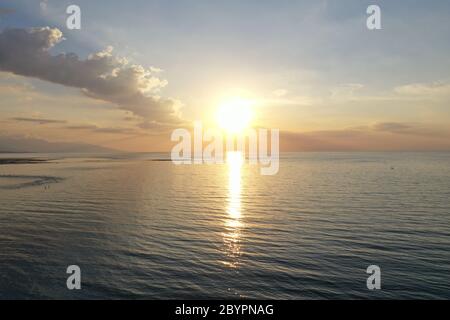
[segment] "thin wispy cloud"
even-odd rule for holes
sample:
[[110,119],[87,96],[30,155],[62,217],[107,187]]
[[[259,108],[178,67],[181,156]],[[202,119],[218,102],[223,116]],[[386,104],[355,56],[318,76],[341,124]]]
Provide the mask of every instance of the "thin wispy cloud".
[[[378,123],[374,125],[356,128],[346,128],[338,130],[321,130],[306,132],[296,132],[282,131],[280,135],[280,149],[286,151],[380,151],[403,150],[426,150],[430,151],[437,150],[450,150],[450,140],[446,138],[449,133],[442,130],[437,130],[418,124],[414,125],[399,123]],[[410,138],[414,135],[414,139]]]
[[102,127],[95,125],[69,125],[63,128],[73,130],[81,130],[94,132],[98,133],[115,134],[137,134],[138,132],[137,130],[133,128],[123,127]]
[[36,118],[18,117],[13,117],[15,118],[11,118],[11,120],[16,121],[23,122],[27,122],[39,124],[43,125],[48,124],[58,124],[67,123],[67,121],[63,120],[48,119]]
[[437,82],[433,83],[416,83],[399,86],[393,89],[395,92],[402,95],[406,95],[428,97],[440,97],[444,96],[446,97],[450,97],[450,84],[442,82]]
[[388,132],[398,134],[412,135],[423,136],[445,136],[447,132],[440,130],[436,128],[431,128],[426,126],[422,124],[404,123],[394,122],[382,122],[380,123],[375,123],[372,127],[375,131]]

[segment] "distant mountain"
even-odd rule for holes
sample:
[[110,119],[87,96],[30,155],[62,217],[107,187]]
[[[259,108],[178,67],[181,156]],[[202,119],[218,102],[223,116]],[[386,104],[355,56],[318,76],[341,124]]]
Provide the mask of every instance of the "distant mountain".
[[7,136],[1,137],[0,135],[0,152],[9,152],[13,153],[20,152],[52,153],[63,153],[67,152],[82,153],[105,153],[120,152],[117,150],[94,145],[79,143],[51,142],[42,139],[22,137],[13,137]]

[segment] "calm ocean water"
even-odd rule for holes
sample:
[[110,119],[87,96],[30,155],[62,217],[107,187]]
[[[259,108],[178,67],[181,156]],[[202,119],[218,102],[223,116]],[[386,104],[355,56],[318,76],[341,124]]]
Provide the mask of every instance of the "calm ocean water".
[[[0,298],[145,298],[149,299],[202,298],[338,299],[349,298],[450,298],[450,153],[300,153],[282,155],[279,174],[275,176],[261,176],[257,166],[217,165],[175,166],[169,161],[150,161],[166,155],[142,154],[106,156],[30,155],[54,160],[47,163],[0,165]],[[382,290],[372,292],[366,288],[366,269],[371,263],[381,267]],[[82,269],[82,290],[69,291],[66,287],[66,267],[75,264]],[[1,155],[13,159],[27,155]]]

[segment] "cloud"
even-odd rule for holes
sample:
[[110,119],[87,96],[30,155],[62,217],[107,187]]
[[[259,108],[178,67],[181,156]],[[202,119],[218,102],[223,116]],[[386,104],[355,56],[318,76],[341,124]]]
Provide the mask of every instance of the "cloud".
[[413,126],[403,123],[389,122],[386,122],[382,123],[377,123],[373,125],[373,129],[379,131],[398,132],[399,132],[411,129],[412,127]]
[[0,136],[0,151],[3,152],[97,152],[109,152],[118,152],[116,150],[94,145],[81,143],[55,142],[51,142],[40,138],[24,136]]
[[119,134],[136,134],[137,132],[136,130],[132,128],[122,127],[101,127],[94,125],[72,125],[64,127],[65,129],[74,130],[88,130],[94,132],[100,133]]
[[44,0],[40,1],[40,7],[41,11],[45,13],[47,11],[48,7],[48,0]]
[[450,150],[450,132],[444,128],[432,128],[428,127],[424,124],[413,124],[386,122],[367,126],[363,126],[352,128],[347,128],[336,130],[325,130],[306,132],[292,132],[282,131],[280,134],[280,149],[283,151],[378,151],[401,150],[405,151],[428,150]]
[[445,95],[446,96],[450,95],[450,84],[437,82],[433,83],[419,83],[409,84],[401,86],[394,88],[394,91],[399,94],[405,95],[422,96],[441,96]]
[[14,117],[16,118],[11,118],[11,120],[23,122],[30,122],[40,124],[42,125],[47,124],[58,124],[65,123],[68,121],[62,120],[46,119],[34,118],[18,117]]
[[285,96],[288,92],[287,90],[283,89],[276,89],[278,90],[274,90],[272,93],[273,95],[277,97],[281,97]]
[[[138,123],[138,127],[142,129],[149,129],[153,131],[163,132],[167,132],[173,130],[173,127],[169,125],[165,124],[158,123],[154,121],[146,121]],[[186,123],[182,125],[185,126],[189,126],[193,124],[190,124]]]
[[348,84],[343,84],[331,90],[331,97],[333,98],[350,99],[354,97],[355,92],[356,92],[364,87],[364,85],[357,83],[346,83]]
[[43,27],[45,28],[17,29],[7,29],[0,33],[0,71],[10,72],[19,75],[31,77],[70,87],[79,88],[86,96],[96,99],[113,103],[121,109],[148,120],[166,123],[176,123],[180,121],[176,111],[180,104],[176,100],[160,98],[156,94],[167,85],[167,81],[156,76],[161,70],[153,68],[146,68],[140,65],[130,63],[126,58],[120,58],[113,55],[113,48],[109,47],[102,51],[92,54],[87,59],[81,60],[75,53],[64,53],[51,56],[50,49],[64,40],[62,32],[56,28]]
[[76,130],[92,130],[97,128],[97,126],[93,125],[74,125],[70,126],[66,126],[65,129]]
[[418,135],[423,136],[431,135],[442,136],[444,132],[441,130],[430,128],[420,124],[405,123],[393,122],[384,122],[380,123],[375,123],[371,128],[376,131],[393,133],[398,134]]

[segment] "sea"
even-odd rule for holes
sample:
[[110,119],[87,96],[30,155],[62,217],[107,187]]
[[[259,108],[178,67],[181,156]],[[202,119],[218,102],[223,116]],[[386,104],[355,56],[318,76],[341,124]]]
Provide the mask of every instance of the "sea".
[[[259,166],[244,161],[221,164],[174,165],[164,153],[72,154],[0,154],[0,299],[450,299],[450,153],[440,152],[349,152],[281,153],[279,172],[271,176],[261,175]],[[81,289],[68,290],[69,265],[80,268]],[[380,288],[369,289],[370,265],[379,269]]]

